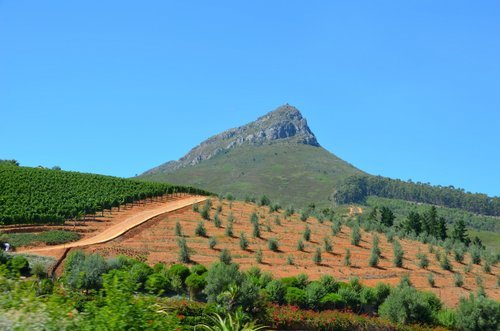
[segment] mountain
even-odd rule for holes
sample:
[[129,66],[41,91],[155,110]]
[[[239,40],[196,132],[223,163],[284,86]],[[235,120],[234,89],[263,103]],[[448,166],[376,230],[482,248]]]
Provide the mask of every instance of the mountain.
[[321,147],[298,108],[286,104],[246,125],[231,129],[211,137],[203,142],[177,161],[170,161],[143,173],[139,178],[149,180],[193,185],[222,194],[230,193],[242,198],[248,195],[259,196],[265,194],[273,200],[301,205],[313,202],[322,205],[329,205],[328,200],[337,186],[346,178],[363,172]]

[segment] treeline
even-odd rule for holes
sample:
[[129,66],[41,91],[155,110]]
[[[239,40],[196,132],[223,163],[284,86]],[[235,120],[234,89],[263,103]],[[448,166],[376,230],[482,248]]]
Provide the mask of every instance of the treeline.
[[9,162],[1,162],[0,167],[0,224],[45,223],[61,223],[68,219],[74,219],[125,204],[173,193],[183,193],[209,195],[206,191],[190,187],[174,186],[168,184],[145,182],[100,175],[16,166]]
[[471,212],[485,215],[500,216],[500,198],[496,197],[490,197],[484,194],[478,194],[468,193],[461,189],[454,188],[453,186],[446,187],[440,186],[433,186],[429,184],[408,182],[400,180],[391,179],[379,176],[372,176],[357,175],[347,178],[343,184],[339,186],[334,194],[334,200],[338,203],[342,204],[351,203],[362,203],[369,196],[376,196],[394,199],[399,199],[416,202],[438,205],[453,208],[463,209]]

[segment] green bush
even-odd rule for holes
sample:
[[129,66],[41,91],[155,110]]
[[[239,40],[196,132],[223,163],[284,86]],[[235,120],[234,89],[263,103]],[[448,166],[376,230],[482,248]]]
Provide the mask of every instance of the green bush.
[[158,273],[154,273],[150,275],[149,275],[146,281],[145,286],[146,291],[150,293],[160,295],[170,290],[170,283],[168,279],[164,274]]
[[297,243],[297,250],[300,251],[304,251],[305,247],[304,242],[303,243],[302,239],[299,239]]
[[178,278],[182,284],[183,283],[184,283],[186,278],[191,274],[191,272],[187,266],[180,264],[174,264],[168,269],[167,274],[168,278],[171,280]]
[[434,322],[434,314],[438,312],[433,310],[433,306],[431,303],[429,298],[411,286],[401,286],[403,287],[394,288],[385,301],[379,308],[379,314],[383,317],[395,323],[407,324],[416,323],[421,323],[430,324]]
[[325,251],[331,253],[333,250],[333,248],[330,240],[328,236],[325,236],[323,240],[323,247]]
[[462,298],[456,311],[456,319],[455,328],[459,330],[480,330],[489,331],[487,330],[495,331],[500,329],[500,302],[494,301],[481,296],[477,297],[472,294],[468,299]]
[[198,236],[202,237],[206,237],[207,234],[205,226],[203,221],[200,221],[195,229],[195,235]]
[[28,261],[24,256],[20,255],[15,255],[9,260],[7,264],[10,270],[17,274],[24,276],[29,276],[30,274],[29,262]]
[[403,262],[404,252],[399,242],[400,241],[394,241],[393,244],[393,256],[394,254],[393,261],[393,265],[396,267],[403,267]]
[[211,236],[209,239],[208,244],[209,242],[209,247],[210,249],[214,249],[217,244],[217,240],[215,236]]
[[277,280],[271,280],[265,287],[268,299],[272,302],[276,303],[281,304],[285,302],[285,295],[287,290],[281,281]]
[[179,249],[179,253],[178,258],[179,262],[187,263],[190,262],[190,258],[189,249],[185,238],[179,238],[177,242]]
[[199,294],[205,288],[206,284],[206,278],[207,272],[205,272],[200,274],[198,273],[191,273],[185,280],[185,284],[189,292],[191,299],[195,299]]
[[260,238],[261,235],[260,232],[259,224],[256,222],[257,223],[253,223],[253,227],[252,234],[253,238]]
[[335,278],[330,275],[322,275],[319,280],[319,283],[325,288],[326,292],[331,293],[337,292],[339,288],[339,283]]
[[313,256],[313,261],[316,265],[320,265],[322,261],[321,250],[320,248],[317,248]]
[[306,306],[306,298],[305,291],[299,288],[295,287],[288,287],[286,291],[285,298],[285,302],[286,300],[287,304],[299,307],[303,307],[302,308]]
[[174,229],[175,236],[180,237],[184,236],[182,234],[182,229],[180,223],[177,221],[175,225],[175,231]]
[[257,263],[260,264],[262,263],[263,259],[263,253],[261,248],[258,248],[255,254],[255,258]]
[[242,250],[244,250],[248,249],[249,243],[244,232],[241,232],[240,234],[239,241],[239,245]]
[[307,286],[305,290],[306,304],[310,309],[317,310],[321,308],[321,300],[327,293],[326,289],[324,287],[320,282],[314,281],[307,285]]
[[443,270],[453,271],[452,270],[452,266],[450,262],[449,261],[448,256],[445,251],[445,253],[441,256],[440,263],[440,265]]
[[228,237],[233,237],[233,224],[229,222],[226,224],[225,231],[225,235]]
[[427,275],[427,279],[429,286],[433,287],[435,286],[435,282],[434,278],[433,273],[430,273]]
[[344,266],[349,266],[350,268],[351,264],[351,252],[349,248],[346,248],[346,252],[344,258],[344,263],[343,261]]
[[419,252],[417,255],[418,263],[418,265],[420,268],[427,269],[427,268],[429,265],[429,260],[426,254],[424,253]]
[[337,293],[328,293],[320,300],[320,304],[323,310],[324,309],[340,309],[344,308],[346,304],[342,297]]
[[269,249],[275,252],[279,251],[279,244],[277,239],[275,238],[270,238],[267,243]]
[[308,225],[306,225],[303,233],[303,239],[306,241],[310,241],[311,233],[311,231]]
[[351,232],[351,244],[357,246],[358,246],[361,240],[361,234],[360,230],[358,226],[353,226]]
[[457,287],[462,287],[464,282],[463,279],[462,275],[459,273],[455,273],[453,276],[454,285]]
[[229,250],[226,248],[224,248],[221,252],[219,256],[219,260],[223,263],[226,264],[230,264],[232,260],[231,254]]
[[214,216],[214,223],[215,227],[220,228],[221,228],[222,224],[222,222],[220,218],[218,213],[217,212]]

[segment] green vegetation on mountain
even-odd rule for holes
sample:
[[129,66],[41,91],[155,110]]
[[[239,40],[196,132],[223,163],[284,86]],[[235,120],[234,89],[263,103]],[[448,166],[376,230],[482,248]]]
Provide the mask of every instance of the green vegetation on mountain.
[[243,146],[239,148],[230,150],[211,159],[190,167],[181,168],[171,173],[163,173],[157,172],[144,175],[140,179],[180,184],[184,183],[222,194],[230,193],[239,198],[265,195],[274,201],[279,201],[283,204],[294,204],[300,206],[306,206],[313,201],[319,206],[327,206],[332,203],[328,200],[334,188],[350,175],[361,172],[321,147],[299,144],[293,145],[276,143],[271,145],[257,146]]
[[467,193],[462,190],[451,187],[433,186],[429,184],[416,183],[386,178],[379,176],[355,175],[344,181],[341,186],[337,187],[334,198],[336,202],[341,204],[356,203],[362,203],[369,196],[377,196],[382,197],[436,205],[452,208],[461,209],[478,214],[494,216],[500,216],[500,198],[496,197],[490,197],[484,194],[477,194]]
[[43,223],[61,223],[67,219],[73,219],[124,204],[177,192],[184,192],[196,194],[209,194],[205,191],[189,187],[175,186],[167,184],[138,181],[107,176],[36,168],[20,167],[4,161],[0,166],[0,224]]

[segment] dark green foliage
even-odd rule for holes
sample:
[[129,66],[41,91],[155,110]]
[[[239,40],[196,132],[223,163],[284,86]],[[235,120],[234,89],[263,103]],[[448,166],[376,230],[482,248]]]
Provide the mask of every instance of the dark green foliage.
[[379,256],[376,251],[372,248],[369,260],[369,266],[372,267],[377,267],[379,262]]
[[294,263],[293,256],[289,255],[288,257],[287,255],[287,265],[294,265]]
[[270,238],[267,243],[269,249],[275,252],[279,251],[279,243],[277,239],[275,238]]
[[425,253],[419,252],[418,254],[417,252],[418,266],[421,268],[426,269],[429,265],[429,260],[426,254]]
[[410,233],[413,232],[417,235],[419,235],[422,231],[422,223],[421,218],[419,213],[415,211],[410,211],[407,218],[403,224],[403,227],[406,233]]
[[472,293],[468,299],[462,298],[456,312],[456,321],[455,328],[459,330],[468,330],[495,331],[500,328],[500,303],[481,296],[476,297]]
[[323,285],[319,282],[314,281],[307,285],[305,291],[306,303],[309,308],[314,310],[318,310],[321,306],[321,300],[327,293]]
[[455,261],[461,263],[462,263],[464,259],[464,255],[465,253],[463,248],[461,247],[456,247],[453,251]]
[[351,232],[351,244],[357,246],[358,246],[361,240],[361,234],[360,230],[358,226],[353,226]]
[[207,235],[206,228],[204,226],[204,222],[202,221],[200,221],[195,229],[195,235],[202,237],[206,237]]
[[265,287],[268,298],[270,301],[275,303],[282,304],[285,302],[286,289],[282,282],[278,280],[271,280]]
[[233,224],[229,222],[228,222],[225,228],[225,235],[229,237],[233,237]]
[[346,303],[342,297],[337,293],[327,293],[322,299],[321,297],[320,305],[323,309],[327,309],[329,310],[336,309],[340,309],[346,306]]
[[302,222],[306,222],[309,217],[309,213],[306,211],[302,211],[300,215],[300,219]]
[[277,203],[273,204],[272,203],[269,207],[269,211],[270,213],[277,212],[281,209],[281,206]]
[[207,272],[205,271],[206,272],[200,274],[198,273],[193,273],[186,278],[185,280],[185,284],[189,292],[191,298],[194,299],[199,296],[199,295],[206,285],[207,284],[206,279]]
[[341,232],[341,229],[342,225],[340,221],[341,220],[335,219],[334,220],[332,224],[332,235],[336,236],[337,234]]
[[170,287],[170,283],[167,277],[162,273],[154,273],[150,275],[149,275],[145,283],[145,287],[146,291],[152,294],[162,295],[165,292],[169,291]]
[[306,225],[304,229],[303,236],[304,240],[306,241],[310,241],[311,237],[311,231],[308,225]]
[[435,285],[435,281],[434,278],[433,273],[429,273],[427,276],[427,280],[429,285],[432,287],[436,286]]
[[258,205],[261,206],[269,206],[271,203],[270,199],[265,195],[263,195],[259,200],[259,201]]
[[226,264],[230,264],[232,260],[231,254],[229,250],[225,248],[220,252],[219,259],[222,263]]
[[160,183],[152,183],[106,176],[63,171],[23,167],[14,167],[0,163],[0,196],[3,203],[0,204],[0,224],[43,223],[61,223],[65,220],[78,218],[127,203],[153,198],[168,193],[172,193],[174,189],[178,192],[187,192],[207,195],[204,191],[186,187],[176,186]]
[[177,240],[177,244],[179,248],[179,252],[178,259],[180,262],[186,263],[190,262],[190,256],[189,251],[186,240],[183,238],[181,238]]
[[316,265],[320,265],[322,261],[321,250],[320,248],[317,248],[313,256],[313,261]]
[[251,224],[258,224],[258,222],[259,220],[257,215],[254,211],[251,215],[250,220]]
[[379,307],[379,314],[383,317],[388,319],[393,322],[405,324],[412,323],[424,323],[431,324],[434,320],[433,315],[436,313],[434,305],[435,298],[432,298],[418,291],[414,288],[409,286],[402,286],[404,287],[394,288],[383,304]]
[[360,203],[364,202],[365,198],[371,195],[394,199],[400,199],[467,210],[479,214],[500,216],[500,198],[492,198],[482,194],[476,194],[466,193],[462,190],[456,189],[452,187],[438,187],[427,184],[408,182],[376,176],[356,175],[347,179],[343,184],[338,187],[334,198],[339,204]]
[[453,276],[454,285],[457,287],[462,287],[464,282],[463,279],[462,275],[459,273],[455,273]]
[[321,275],[319,282],[324,288],[327,292],[337,292],[339,288],[339,282],[335,280],[335,278],[329,275],[323,275],[322,277]]
[[464,220],[463,219],[459,219],[459,220],[455,222],[452,232],[451,237],[453,240],[459,242],[469,245],[470,241],[469,237],[468,236],[467,231]]
[[81,251],[70,252],[65,262],[64,269],[64,276],[65,282],[71,289],[96,290],[102,286],[102,275],[108,271],[108,267],[101,255],[95,254],[86,255]]
[[472,263],[479,265],[481,262],[481,249],[476,246],[473,246],[470,250],[471,257],[472,261]]
[[306,295],[304,290],[296,287],[288,287],[286,291],[285,298],[285,300],[287,304],[299,307],[305,307],[306,305]]
[[390,227],[393,225],[395,218],[395,216],[391,209],[385,206],[384,206],[380,208],[380,212],[381,216],[380,222],[384,225],[388,227]]
[[244,232],[241,232],[240,235],[239,240],[239,244],[241,249],[245,250],[247,249],[249,245],[248,241]]
[[30,272],[29,262],[28,261],[24,256],[20,255],[16,255],[9,259],[8,262],[8,266],[11,271],[22,276],[29,276]]

